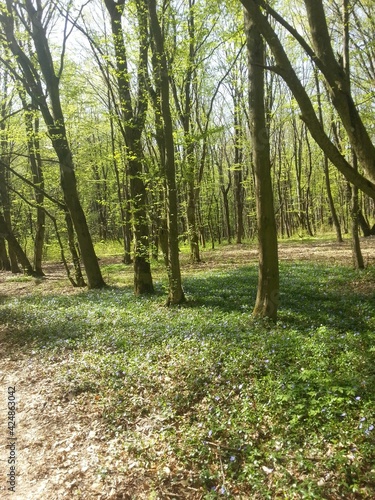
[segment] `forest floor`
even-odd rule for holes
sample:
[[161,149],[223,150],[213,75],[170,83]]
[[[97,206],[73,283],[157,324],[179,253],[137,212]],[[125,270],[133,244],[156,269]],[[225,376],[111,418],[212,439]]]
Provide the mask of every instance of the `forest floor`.
[[[111,409],[113,388],[108,386],[108,393],[104,397],[100,391],[84,384],[77,389],[67,381],[74,358],[73,347],[64,349],[55,347],[45,355],[39,337],[36,343],[25,341],[22,330],[32,328],[22,322],[15,310],[0,316],[0,416],[1,470],[0,497],[4,498],[49,500],[67,498],[129,499],[206,498],[226,497],[238,498],[370,498],[375,482],[358,480],[358,491],[353,486],[353,496],[337,496],[333,493],[323,493],[321,497],[302,489],[300,493],[267,485],[274,467],[263,466],[264,492],[260,486],[251,493],[229,476],[219,457],[218,471],[211,474],[222,478],[220,490],[214,479],[207,479],[208,494],[202,486],[203,480],[197,478],[197,471],[189,471],[183,458],[177,458],[174,451],[160,450],[155,438],[162,427],[160,421],[166,420],[165,415],[154,413],[152,417],[141,412],[135,422],[128,425],[143,443],[144,450],[155,447],[153,452],[164,460],[140,459],[129,444],[125,447],[122,432],[108,432],[109,420],[103,417],[106,413],[106,405]],[[44,279],[33,279],[21,276],[16,277],[4,272],[0,272],[0,306],[13,302],[15,308],[28,307],[35,296],[37,302],[42,297],[81,297],[82,290],[71,287],[60,264],[46,263]],[[328,241],[315,241],[306,243],[281,243],[279,249],[280,262],[290,263],[304,261],[329,266],[351,266],[351,250],[349,241],[342,244]],[[201,274],[207,277],[210,272],[227,271],[256,263],[257,251],[255,246],[231,245],[203,252],[203,264],[189,265],[186,254],[182,254],[182,269],[184,277]],[[16,493],[9,492],[5,476],[9,471],[8,459],[7,400],[8,387],[14,387],[17,402],[16,423]],[[128,286],[131,282],[131,268],[121,272],[126,276],[119,279],[120,257],[103,256],[100,263],[104,270],[104,277],[113,286]],[[351,293],[371,297],[375,296],[374,280],[358,278],[355,274],[348,283]],[[373,267],[375,263],[375,238],[362,239],[362,248],[366,265]],[[50,302],[44,320],[48,328],[49,315],[54,318],[53,304],[59,302]],[[330,473],[326,471],[314,481],[319,485],[329,481]],[[212,438],[211,448],[218,446]]]

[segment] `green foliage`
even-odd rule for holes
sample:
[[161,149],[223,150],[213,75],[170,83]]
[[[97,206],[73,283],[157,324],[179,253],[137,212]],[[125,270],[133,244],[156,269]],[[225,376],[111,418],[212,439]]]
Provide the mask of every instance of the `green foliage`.
[[[250,307],[255,297],[257,276],[256,267],[245,266],[229,270],[199,271],[185,279],[184,286],[190,303],[178,308],[162,307],[164,277],[156,285],[158,293],[155,297],[135,298],[130,287],[120,287],[71,295],[29,296],[8,300],[1,305],[0,321],[21,327],[12,335],[11,342],[51,363],[63,359],[60,386],[74,396],[82,392],[94,393],[108,430],[108,437],[120,437],[127,454],[136,461],[140,469],[155,470],[154,489],[162,491],[163,485],[196,489],[207,499],[223,496],[230,498],[373,498],[375,485],[373,468],[375,429],[374,400],[375,392],[373,295],[355,293],[354,284],[371,282],[375,276],[373,268],[361,274],[345,267],[300,263],[281,264],[282,288],[280,318],[277,325],[252,320]],[[118,273],[118,269],[110,265],[107,272]]]

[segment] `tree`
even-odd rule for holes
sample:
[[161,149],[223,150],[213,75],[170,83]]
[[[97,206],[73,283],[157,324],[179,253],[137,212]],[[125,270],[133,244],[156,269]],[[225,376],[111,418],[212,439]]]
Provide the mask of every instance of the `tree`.
[[167,301],[169,305],[181,304],[186,300],[182,286],[179,257],[178,236],[178,204],[176,180],[175,147],[173,132],[173,126],[170,105],[169,78],[169,72],[163,36],[157,13],[156,0],[145,0],[147,5],[150,19],[150,25],[151,35],[154,41],[153,47],[155,52],[154,62],[155,64],[154,70],[160,91],[161,131],[163,135],[163,144],[165,148],[165,172],[166,188],[167,216],[168,252],[168,265],[169,293]]
[[[67,136],[64,115],[61,103],[59,86],[63,67],[65,46],[67,37],[65,25],[63,46],[60,67],[56,70],[47,35],[48,24],[51,19],[51,13],[44,17],[44,8],[39,1],[35,7],[32,0],[26,0],[22,4],[6,0],[6,10],[2,10],[0,16],[0,22],[3,29],[1,40],[9,57],[2,57],[2,63],[8,68],[14,79],[24,86],[25,90],[40,110],[48,130],[50,139],[59,161],[61,186],[64,196],[77,236],[82,258],[86,272],[89,288],[100,288],[106,285],[103,280],[84,212],[78,195],[73,156]],[[16,19],[23,26],[35,51],[35,57],[28,55],[22,43],[17,37]],[[17,63],[13,63],[12,55]]]
[[[372,179],[375,172],[375,164],[373,158],[373,146],[345,82],[345,75],[341,67],[335,58],[330,42],[327,25],[321,1],[316,2],[318,12],[314,14],[315,2],[306,1],[311,31],[317,49],[317,53],[308,45],[304,38],[266,3],[262,0],[241,0],[241,2],[256,22],[259,30],[264,37],[273,54],[276,64],[270,68],[281,76],[287,84],[299,105],[301,112],[301,118],[306,124],[313,138],[334,165],[345,177],[349,181],[371,197],[375,199],[375,184]],[[352,166],[343,156],[324,131],[307,92],[297,75],[278,36],[260,7],[261,7],[293,35],[322,73],[326,79],[332,92],[332,102],[338,112],[359,159],[367,170],[368,177],[365,177],[355,170]]]
[[38,275],[44,276],[42,268],[42,261],[46,221],[45,212],[43,208],[44,198],[43,189],[44,191],[44,178],[40,151],[39,128],[39,118],[38,113],[32,103],[28,104],[21,92],[21,97],[24,110],[28,152],[30,165],[34,184],[41,189],[34,189],[34,194],[37,207],[37,212],[36,231],[34,241],[34,269]]
[[136,102],[133,109],[132,103],[130,74],[128,68],[127,55],[121,22],[125,4],[125,0],[120,0],[116,2],[112,0],[104,0],[110,16],[117,68],[117,78],[120,101],[120,109],[122,120],[122,129],[126,146],[126,151],[130,181],[130,193],[132,208],[132,218],[134,233],[134,289],[136,295],[154,292],[151,273],[149,250],[149,230],[147,216],[147,195],[143,177],[143,166],[144,156],[142,148],[141,138],[145,123],[147,108],[147,97],[146,76],[148,60],[147,55],[147,31],[144,7],[141,1],[137,3],[138,12],[139,32],[138,92]]
[[254,19],[245,10],[245,25],[248,55],[249,93],[249,116],[255,178],[259,249],[259,275],[256,302],[253,312],[254,316],[269,317],[275,321],[277,318],[279,283],[277,232],[274,210],[271,174],[269,132],[266,121],[264,86],[264,46],[262,38],[258,30]]
[[[354,267],[360,269],[364,269],[364,261],[361,250],[359,236],[359,227],[358,216],[360,208],[359,205],[358,190],[357,186],[353,186],[352,191],[352,254]],[[349,6],[349,0],[342,0],[342,13],[343,35],[343,69],[345,73],[347,89],[350,93],[351,87],[351,74],[349,36],[349,25],[350,21]],[[352,150],[352,162],[354,170],[358,171],[357,153]],[[374,156],[374,163],[375,161],[375,154]]]
[[[0,205],[2,208],[5,222],[9,231],[12,232],[11,205],[11,197],[9,191],[9,185],[10,181],[9,172],[6,167],[10,165],[10,161],[9,140],[7,131],[8,121],[7,117],[10,111],[8,91],[8,80],[9,76],[7,71],[2,71],[3,83],[0,113]],[[2,262],[6,270],[10,270],[14,273],[19,273],[21,272],[18,266],[16,252],[12,244],[13,239],[8,239],[8,253],[7,255],[5,244],[2,247]]]
[[32,268],[32,266],[21,246],[11,230],[8,226],[4,217],[2,213],[0,213],[0,237],[5,239],[8,241],[9,245],[13,250],[19,262],[24,269],[25,273],[31,276],[36,276],[36,274]]

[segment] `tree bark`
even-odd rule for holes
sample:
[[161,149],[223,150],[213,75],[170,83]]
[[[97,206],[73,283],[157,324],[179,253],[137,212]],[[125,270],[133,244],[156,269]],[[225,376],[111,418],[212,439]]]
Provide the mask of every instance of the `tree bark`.
[[[339,115],[346,131],[351,144],[358,158],[359,162],[364,169],[369,179],[375,183],[375,148],[354,102],[351,92],[350,79],[348,79],[348,67],[343,67],[336,58],[333,50],[322,0],[305,0],[307,15],[314,48],[316,55],[315,61],[322,72],[328,84],[333,104]],[[344,6],[344,10],[348,10],[348,6]]]
[[[0,204],[1,208],[2,206],[5,221],[10,231],[12,231],[11,208],[11,199],[9,194],[8,183],[10,181],[9,174],[5,167],[10,165],[10,159],[8,149],[7,125],[6,116],[8,112],[8,89],[7,80],[8,76],[6,71],[5,73],[3,93],[1,101],[0,124]],[[11,245],[8,249],[10,269],[12,273],[20,273],[21,271],[18,266],[16,253]]]
[[224,212],[225,224],[225,228],[228,244],[231,244],[231,226],[230,217],[229,202],[228,195],[231,185],[231,177],[230,170],[228,170],[228,175],[229,177],[227,186],[225,186],[222,162],[222,159],[220,158],[217,163],[218,170],[219,174],[220,189],[223,197]]
[[271,69],[279,74],[287,84],[299,105],[301,112],[301,117],[305,122],[311,134],[314,139],[336,168],[344,175],[346,179],[372,198],[375,199],[375,183],[370,179],[363,176],[354,170],[351,165],[342,155],[326,134],[317,117],[314,108],[310,99],[300,80],[295,72],[281,43],[275,31],[270,24],[259,8],[259,4],[265,5],[262,0],[241,0],[241,2],[256,22],[258,29],[264,37],[274,56],[276,64]]
[[[336,238],[339,243],[343,243],[341,228],[339,220],[333,198],[332,194],[330,178],[329,171],[329,162],[328,158],[326,154],[324,154],[323,167],[325,183],[327,193],[327,197],[331,214],[332,219],[336,232]],[[320,87],[318,74],[316,69],[314,73],[316,87],[317,91],[317,95],[318,109],[319,119],[322,126],[324,129],[323,110],[321,100]]]
[[5,271],[9,271],[11,270],[11,266],[6,247],[5,240],[3,237],[0,237],[0,269]]
[[369,225],[369,224],[365,217],[360,209],[358,211],[358,222],[361,229],[363,233],[364,237],[374,236],[375,234],[375,223],[371,229]]
[[9,228],[3,215],[0,212],[0,237],[6,239],[8,242],[9,246],[14,252],[20,264],[23,268],[25,273],[31,276],[36,276],[36,274],[32,267],[32,266],[24,251],[11,230]]
[[183,292],[179,258],[178,233],[178,205],[176,179],[175,148],[169,94],[169,74],[162,33],[157,14],[156,4],[156,0],[147,0],[150,19],[151,32],[155,42],[155,48],[158,77],[160,82],[161,100],[161,110],[163,122],[163,130],[165,149],[165,167],[166,189],[168,240],[168,263],[169,293],[167,301],[167,305],[174,305],[182,303],[186,300]]
[[275,321],[277,317],[279,290],[279,277],[277,231],[274,210],[270,157],[269,133],[266,122],[264,91],[264,43],[255,23],[255,19],[245,11],[245,22],[248,56],[249,90],[249,109],[250,129],[252,144],[255,179],[259,248],[259,272],[256,302],[253,312],[254,316],[268,317]]
[[[363,256],[362,254],[359,236],[359,208],[358,189],[355,185],[352,188],[352,201],[351,212],[352,222],[351,226],[352,244],[352,256],[354,268],[359,269],[364,269],[365,267]],[[358,168],[356,155],[353,151],[353,165],[356,170]]]
[[233,171],[234,189],[235,206],[236,214],[236,243],[241,245],[244,234],[243,214],[244,200],[243,173],[243,134],[240,116],[240,93],[236,87],[233,91],[234,117],[234,156],[235,154]]
[[64,199],[70,213],[76,233],[87,277],[89,288],[100,288],[105,287],[84,212],[79,199],[76,180],[72,153],[67,136],[63,111],[61,105],[59,85],[62,68],[56,73],[53,60],[48,41],[45,27],[42,22],[43,16],[43,8],[38,1],[36,9],[32,0],[25,0],[25,7],[30,25],[30,29],[40,69],[40,73],[16,39],[14,17],[17,13],[17,5],[10,0],[6,0],[7,12],[0,13],[0,19],[9,49],[16,58],[21,74],[14,71],[14,76],[25,86],[25,90],[35,102],[40,110],[45,121],[50,139],[59,161],[61,186],[64,194]]
[[127,60],[127,55],[121,22],[125,1],[120,0],[116,3],[112,0],[104,0],[111,19],[111,25],[116,57],[117,80],[119,89],[120,105],[122,116],[122,129],[126,147],[127,158],[130,181],[130,193],[132,212],[132,218],[134,238],[134,293],[138,295],[154,292],[151,271],[149,245],[149,230],[147,208],[147,194],[143,178],[143,152],[141,142],[141,137],[144,126],[147,108],[147,92],[145,84],[145,74],[147,70],[147,46],[145,28],[144,7],[138,2],[138,12],[140,31],[140,56],[138,78],[138,109],[136,113],[132,107],[132,99],[130,89],[130,77]]
[[[352,252],[354,267],[358,269],[364,269],[364,262],[360,244],[358,215],[359,211],[359,195],[357,186],[353,186],[352,191],[352,205],[351,209],[352,221]],[[351,75],[349,37],[349,25],[350,21],[349,10],[349,0],[342,0],[342,6],[343,40],[343,81],[345,82],[347,93],[351,98]],[[352,159],[353,169],[358,172],[358,160],[357,149],[351,140]],[[315,38],[314,41],[316,43]]]
[[43,208],[44,198],[43,189],[44,191],[44,179],[40,151],[40,145],[38,136],[39,132],[39,118],[35,115],[36,111],[33,106],[28,106],[26,102],[22,97],[25,114],[25,121],[29,159],[34,184],[41,189],[34,189],[34,194],[37,206],[36,223],[36,229],[34,243],[34,269],[38,275],[43,276],[42,264],[45,228],[45,212]]
[[180,122],[183,128],[184,134],[184,149],[183,153],[187,182],[187,206],[186,215],[190,248],[190,259],[192,263],[197,263],[201,262],[199,244],[199,235],[198,224],[196,215],[197,207],[197,199],[199,195],[199,185],[197,188],[197,170],[195,154],[196,145],[192,135],[193,117],[192,118],[193,89],[195,68],[197,64],[196,59],[195,8],[195,0],[189,0],[189,12],[187,22],[187,26],[189,45],[187,68],[184,73],[182,97],[179,101],[176,83],[172,75],[170,79],[174,98],[178,112]]

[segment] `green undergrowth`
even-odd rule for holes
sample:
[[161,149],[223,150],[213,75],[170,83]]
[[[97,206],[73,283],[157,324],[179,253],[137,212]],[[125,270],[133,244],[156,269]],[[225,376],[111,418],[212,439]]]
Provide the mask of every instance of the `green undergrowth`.
[[184,281],[188,304],[177,308],[164,308],[166,283],[161,279],[156,285],[156,296],[136,298],[126,286],[114,287],[101,291],[87,291],[77,295],[29,296],[3,301],[0,311],[0,321],[17,326],[8,342],[51,363],[58,359],[69,360],[61,374],[61,391],[76,395],[87,391],[97,401],[110,438],[117,435],[123,444],[122,456],[135,465],[158,497],[209,498],[374,498],[375,392],[375,336],[374,293],[365,285],[375,280],[374,268],[360,273],[345,267],[303,263],[281,264],[281,305],[278,324],[254,320],[250,315],[256,292],[257,266],[245,266],[227,270],[194,271]]

